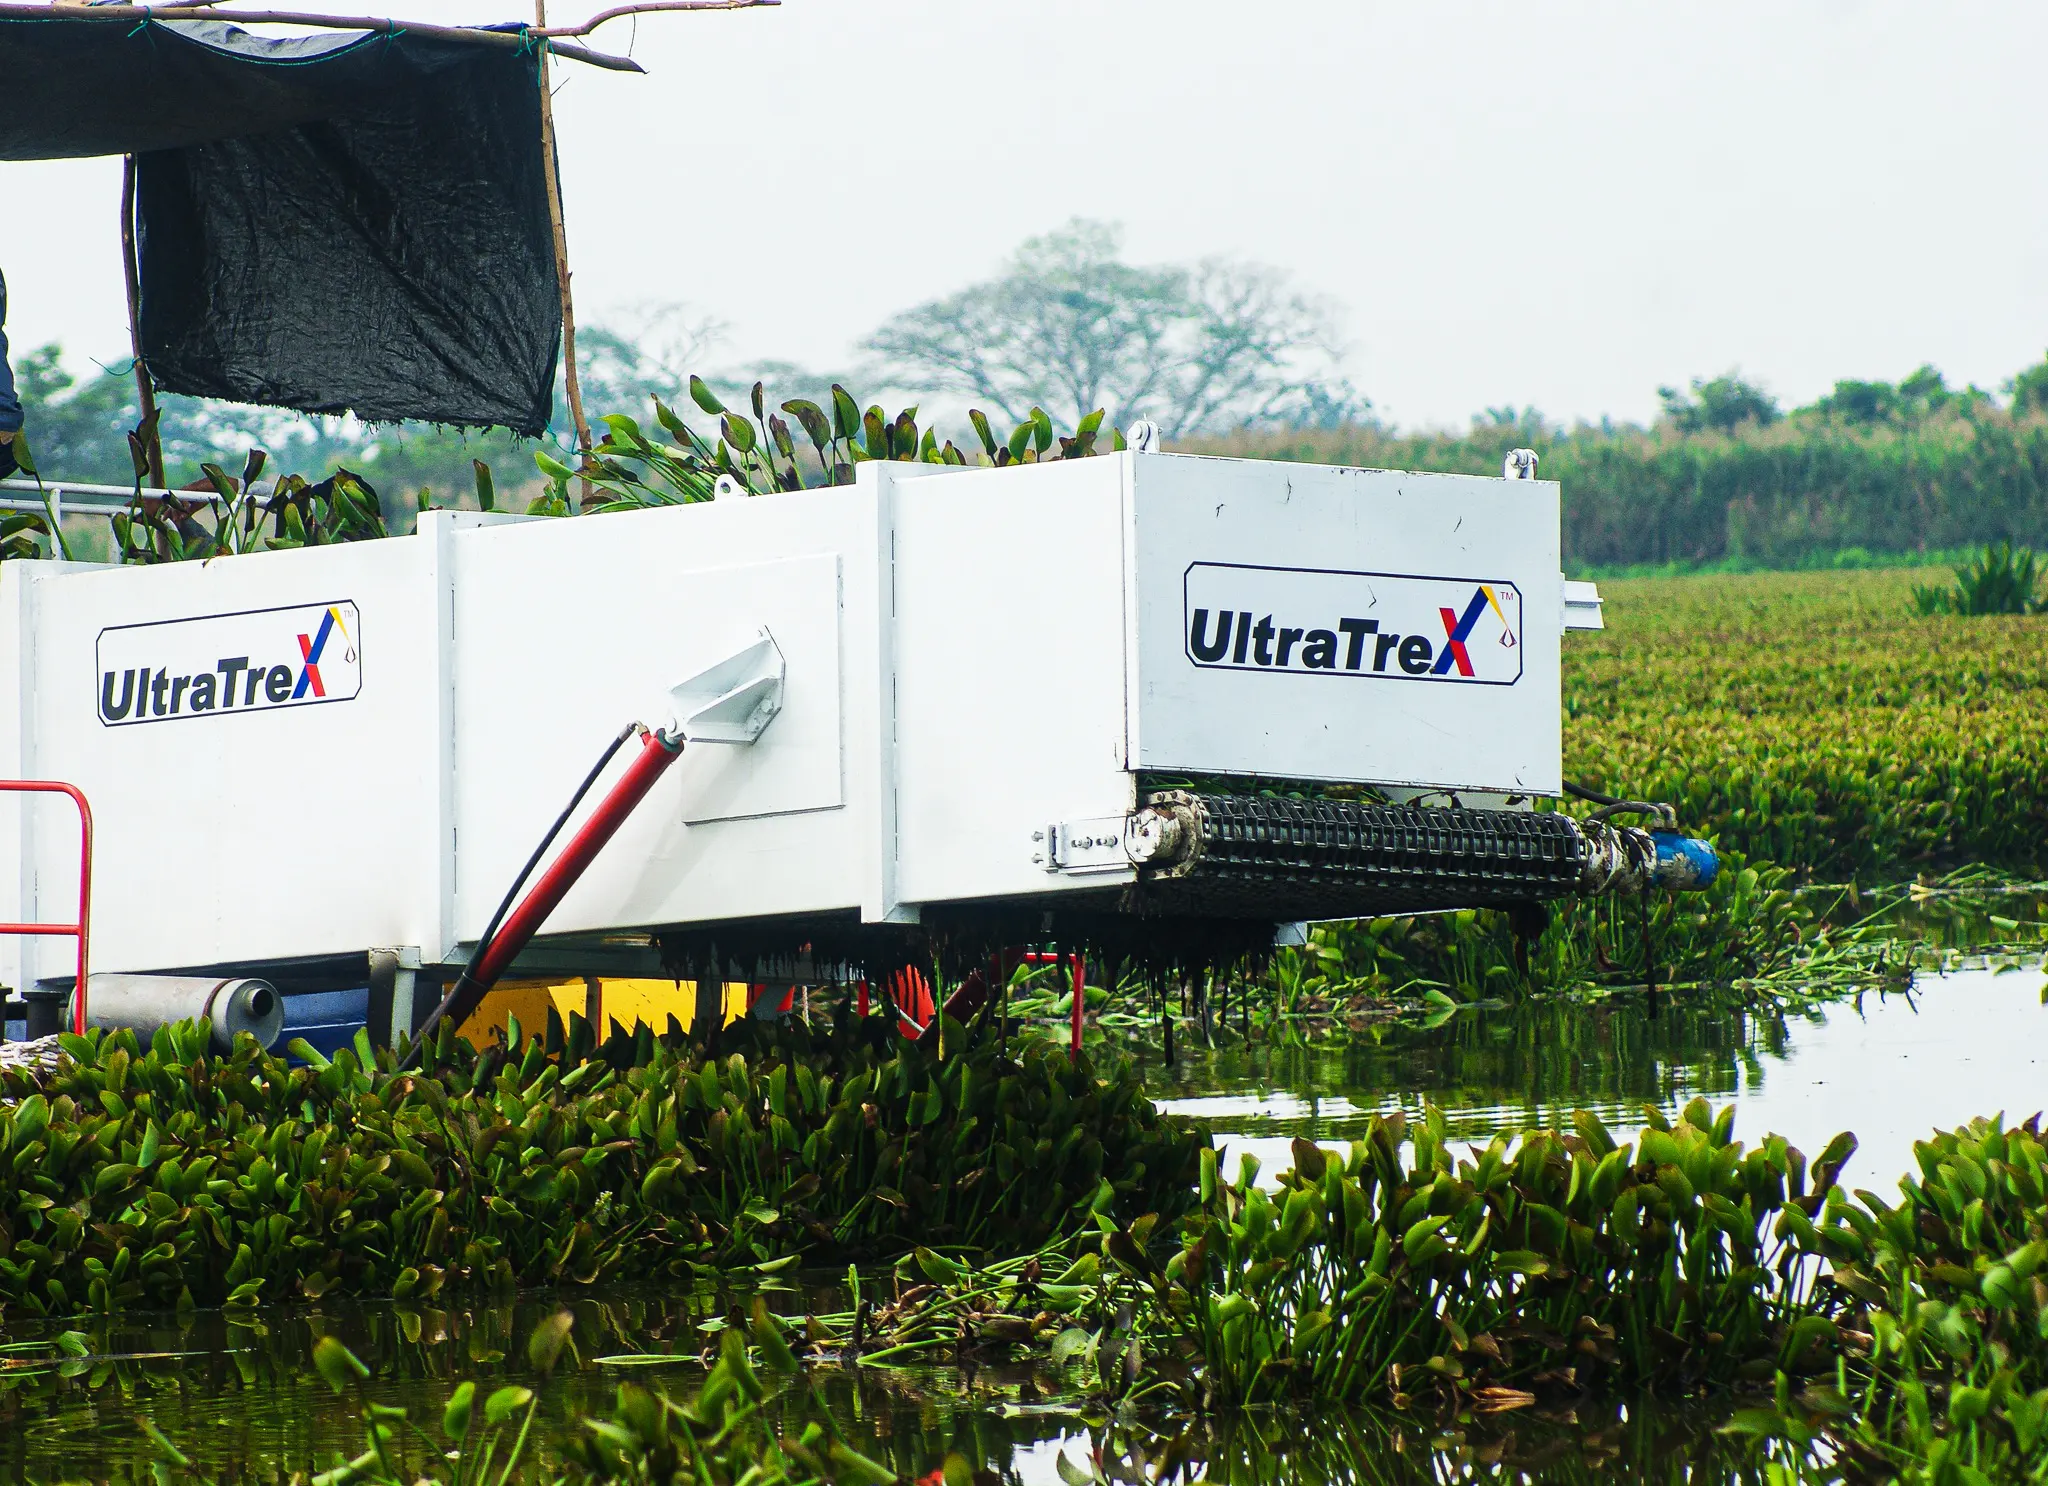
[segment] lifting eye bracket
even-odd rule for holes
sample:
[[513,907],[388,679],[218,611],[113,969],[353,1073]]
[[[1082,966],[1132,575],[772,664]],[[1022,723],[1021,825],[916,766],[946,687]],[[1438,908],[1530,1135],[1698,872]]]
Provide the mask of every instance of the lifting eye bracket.
[[782,706],[786,669],[784,657],[769,631],[763,626],[754,641],[669,688],[677,722],[673,731],[689,743],[720,743],[746,745],[755,742]]

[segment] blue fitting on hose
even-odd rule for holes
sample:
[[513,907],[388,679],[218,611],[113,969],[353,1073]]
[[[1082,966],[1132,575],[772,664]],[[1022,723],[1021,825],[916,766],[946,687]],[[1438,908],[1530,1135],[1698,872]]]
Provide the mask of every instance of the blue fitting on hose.
[[1658,830],[1651,833],[1656,855],[1653,877],[1657,886],[1670,891],[1692,891],[1706,888],[1715,880],[1719,869],[1718,857],[1712,843],[1673,831]]

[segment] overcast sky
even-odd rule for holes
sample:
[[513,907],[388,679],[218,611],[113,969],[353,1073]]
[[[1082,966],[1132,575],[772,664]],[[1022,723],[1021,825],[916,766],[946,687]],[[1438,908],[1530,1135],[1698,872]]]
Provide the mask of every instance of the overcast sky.
[[[612,22],[596,39],[647,64],[645,78],[562,64],[557,102],[579,314],[618,323],[636,303],[681,299],[732,327],[721,357],[844,367],[857,340],[894,310],[988,276],[1021,239],[1079,215],[1122,222],[1136,262],[1228,255],[1275,264],[1344,306],[1350,375],[1386,416],[1406,426],[1455,425],[1491,404],[1533,405],[1554,418],[1649,418],[1658,385],[1737,367],[1795,404],[1848,377],[1895,379],[1929,360],[1956,382],[1995,386],[2048,351],[2048,199],[2041,156],[2048,5],[1859,0],[1559,3],[1129,0],[789,0],[777,9]],[[117,241],[118,163],[0,164],[0,251],[16,345],[59,339],[74,353],[119,358],[126,342]],[[415,0],[402,15],[487,20],[522,13],[517,0]]]

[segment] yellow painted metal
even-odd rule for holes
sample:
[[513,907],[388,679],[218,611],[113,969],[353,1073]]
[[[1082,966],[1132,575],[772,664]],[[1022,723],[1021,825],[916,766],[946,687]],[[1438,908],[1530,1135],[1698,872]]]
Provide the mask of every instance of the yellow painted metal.
[[[644,1021],[659,1034],[667,1031],[671,1016],[686,1031],[693,1021],[697,986],[691,981],[615,978],[600,978],[593,998],[589,982],[504,981],[493,988],[457,1032],[477,1047],[506,1034],[509,1016],[517,1016],[524,1034],[531,1035],[544,1030],[550,1008],[566,1023],[572,1013],[585,1016],[601,1026],[600,1036],[608,1035],[613,1022],[630,1031]],[[748,1013],[750,988],[742,981],[724,984],[723,1009],[726,1026]]]

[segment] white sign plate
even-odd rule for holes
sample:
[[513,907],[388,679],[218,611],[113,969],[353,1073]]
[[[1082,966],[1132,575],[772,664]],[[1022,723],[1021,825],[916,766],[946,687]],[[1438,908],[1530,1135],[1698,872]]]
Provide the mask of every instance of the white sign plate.
[[352,600],[337,600],[326,603],[246,611],[105,628],[97,636],[95,688],[99,721],[108,727],[241,714],[352,700],[361,692],[363,666],[359,610]]
[[1187,659],[1200,668],[1284,671],[1340,677],[1472,685],[1513,685],[1522,675],[1521,593],[1506,580],[1323,570],[1199,562],[1185,570],[1183,617]]

